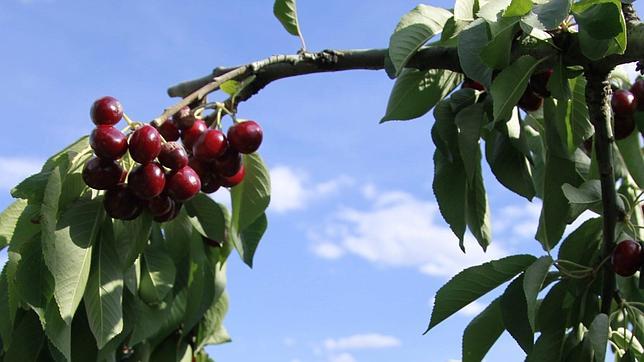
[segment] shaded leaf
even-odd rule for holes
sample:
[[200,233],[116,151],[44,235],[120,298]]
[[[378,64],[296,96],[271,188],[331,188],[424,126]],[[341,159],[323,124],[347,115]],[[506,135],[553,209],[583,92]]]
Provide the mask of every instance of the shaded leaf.
[[286,31],[290,34],[296,36],[301,36],[297,12],[296,0],[275,0],[273,10],[274,15],[280,22]]
[[464,331],[462,343],[462,362],[478,362],[482,361],[484,357],[500,336],[505,329],[502,318],[500,307],[500,299],[497,298],[469,323]]
[[505,290],[501,298],[501,312],[504,324],[506,329],[524,351],[529,354],[532,349],[534,343],[533,334],[528,318],[526,295],[523,290],[524,278],[523,274],[511,282]]
[[532,331],[536,330],[535,323],[537,308],[537,298],[539,293],[548,274],[549,269],[552,265],[553,261],[549,255],[541,257],[526,269],[523,280],[523,287],[526,303],[527,317]]
[[588,337],[595,353],[594,355],[595,361],[600,362],[604,362],[606,354],[606,347],[608,343],[609,329],[609,322],[607,314],[599,313],[595,318],[589,328],[588,333]]
[[501,72],[495,79],[490,90],[494,101],[493,106],[494,122],[509,120],[513,109],[525,91],[530,77],[540,62],[527,54],[519,58],[512,64]]

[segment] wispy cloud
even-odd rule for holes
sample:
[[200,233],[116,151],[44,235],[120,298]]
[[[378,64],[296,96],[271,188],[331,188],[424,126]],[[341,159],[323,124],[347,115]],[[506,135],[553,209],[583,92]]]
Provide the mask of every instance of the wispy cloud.
[[324,341],[324,346],[326,350],[333,351],[356,350],[363,349],[376,349],[398,347],[402,344],[399,339],[395,337],[376,333],[369,333],[367,334],[358,334],[346,337],[335,339],[329,338]]
[[331,355],[328,360],[328,362],[357,362],[357,361],[354,356],[347,352],[335,355]]
[[6,190],[13,187],[25,178],[38,171],[39,171],[42,166],[42,161],[30,158],[0,156],[0,172],[3,176],[0,180],[0,189]]

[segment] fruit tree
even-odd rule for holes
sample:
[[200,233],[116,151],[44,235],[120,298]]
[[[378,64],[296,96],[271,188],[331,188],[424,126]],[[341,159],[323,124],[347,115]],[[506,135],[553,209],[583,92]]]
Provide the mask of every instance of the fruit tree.
[[[481,167],[484,159],[501,186],[528,200],[541,199],[542,208],[535,238],[543,250],[541,255],[517,254],[462,270],[438,290],[426,333],[465,306],[503,284],[504,292],[468,324],[463,334],[462,361],[481,361],[504,330],[510,333],[530,361],[605,361],[609,349],[619,361],[644,361],[644,250],[644,163],[641,140],[644,130],[644,78],[631,79],[615,69],[618,65],[637,62],[639,71],[644,71],[644,27],[629,0],[456,0],[452,10],[421,4],[402,16],[385,49],[309,51],[300,30],[295,0],[275,0],[274,14],[288,33],[302,40],[297,54],[277,55],[236,67],[216,67],[210,74],[169,87],[168,96],[181,98],[154,119],[143,122],[128,117],[127,100],[104,96],[91,104],[89,119],[96,125],[93,131],[47,160],[40,171],[18,184],[11,193],[16,200],[0,214],[0,247],[8,249],[9,260],[0,274],[0,357],[5,361],[211,361],[203,347],[230,341],[223,322],[227,310],[226,261],[235,252],[249,267],[268,224],[266,215],[271,189],[268,171],[258,153],[264,137],[261,122],[241,118],[243,104],[271,83],[290,76],[360,69],[382,71],[395,81],[382,122],[416,119],[434,110],[430,136],[435,145],[433,189],[442,217],[460,241],[462,252],[467,231],[485,251],[492,241],[490,213]],[[207,196],[223,188],[230,188],[232,210]],[[563,231],[583,213],[594,215],[569,234]]]

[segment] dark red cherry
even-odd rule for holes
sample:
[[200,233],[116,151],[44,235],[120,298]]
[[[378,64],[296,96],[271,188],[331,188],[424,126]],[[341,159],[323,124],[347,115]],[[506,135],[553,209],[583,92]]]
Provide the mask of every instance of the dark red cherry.
[[216,176],[211,174],[209,174],[202,177],[200,175],[201,183],[201,191],[205,193],[210,194],[215,192],[221,187],[219,177]]
[[221,131],[214,129],[208,129],[200,136],[193,146],[193,156],[198,159],[206,162],[213,161],[220,156],[226,151],[227,145],[226,137]]
[[255,152],[259,147],[263,138],[263,131],[260,125],[254,121],[248,121],[237,123],[229,128],[227,133],[228,137],[228,141],[231,146],[241,153],[247,154]]
[[116,161],[110,160],[104,160],[95,157],[87,161],[82,172],[82,177],[85,183],[90,187],[97,190],[107,190],[113,188],[125,179],[126,175],[125,171]]
[[220,175],[227,177],[232,177],[238,172],[241,167],[242,163],[242,159],[241,154],[231,147],[228,147],[225,153],[216,159],[214,163],[216,171]]
[[164,189],[166,182],[164,171],[158,163],[148,163],[146,164],[140,165],[133,169],[129,175],[128,184],[136,196],[142,199],[149,200],[161,194]]
[[120,102],[115,98],[109,96],[105,96],[96,100],[91,107],[90,114],[93,123],[97,125],[113,125],[119,122],[123,116],[123,108]]
[[616,140],[622,140],[628,137],[634,131],[636,126],[633,114],[624,115],[620,115],[616,113],[614,115],[614,135]]
[[176,142],[167,142],[162,145],[160,154],[158,156],[159,161],[163,166],[168,168],[172,170],[177,170],[187,165],[188,165],[189,159],[188,155],[183,146]]
[[547,87],[548,82],[555,70],[549,67],[548,69],[536,73],[531,76],[529,83],[529,87],[538,95],[544,98],[549,97],[550,93]]
[[208,163],[199,160],[193,157],[191,157],[190,156],[188,165],[198,174],[200,178],[201,178],[205,177],[211,173],[211,165]]
[[245,176],[245,169],[243,165],[244,164],[242,164],[239,170],[235,175],[231,177],[227,177],[221,176],[220,178],[220,182],[222,186],[229,187],[233,187],[237,185],[242,182]]
[[194,124],[197,119],[194,116],[190,108],[186,106],[180,110],[172,117],[176,126],[181,130],[185,130],[191,128]]
[[480,91],[485,91],[485,87],[480,83],[471,79],[467,78],[466,78],[462,84],[461,88],[466,89],[468,88]]
[[159,223],[166,222],[172,220],[178,216],[181,210],[182,204],[180,203],[174,202],[173,205],[172,210],[167,213],[157,217],[152,218],[157,222]]
[[131,220],[139,216],[143,210],[143,202],[137,198],[125,184],[120,184],[105,193],[104,202],[104,207],[108,215],[114,219]]
[[619,275],[626,277],[632,276],[639,269],[642,264],[642,249],[640,244],[633,240],[624,240],[618,244],[613,251],[611,261],[613,266],[613,270]]
[[153,127],[149,125],[144,125],[133,132],[130,138],[129,145],[129,151],[132,158],[138,163],[145,164],[154,160],[159,154],[161,150],[161,138],[159,132]]
[[149,200],[147,206],[149,211],[152,216],[156,217],[160,217],[172,211],[174,206],[174,201],[168,196],[163,194]]
[[624,116],[631,115],[635,111],[638,106],[637,101],[634,95],[630,91],[621,89],[614,92],[611,99],[611,106],[613,111],[615,115],[620,116]]
[[183,202],[188,200],[195,196],[201,190],[201,180],[197,173],[189,166],[186,166],[178,170],[170,173],[167,178],[166,189],[168,194],[177,201]]
[[165,141],[170,142],[177,141],[180,137],[180,131],[174,122],[173,118],[169,118],[159,126],[153,121],[152,126],[156,128]]
[[641,79],[637,79],[635,83],[631,86],[630,91],[634,96],[637,102],[637,110],[642,111],[644,111],[644,79],[639,78]]
[[192,127],[183,130],[182,139],[184,146],[186,150],[192,151],[194,145],[202,134],[206,131],[208,127],[207,127],[206,123],[202,120],[196,120]]
[[533,112],[539,110],[543,104],[543,98],[528,88],[524,93],[518,103],[518,106],[522,109],[527,112]]
[[90,136],[90,145],[96,154],[98,156],[103,159],[115,160],[121,158],[126,153],[128,148],[127,137],[119,130],[111,126],[98,125],[92,132]]

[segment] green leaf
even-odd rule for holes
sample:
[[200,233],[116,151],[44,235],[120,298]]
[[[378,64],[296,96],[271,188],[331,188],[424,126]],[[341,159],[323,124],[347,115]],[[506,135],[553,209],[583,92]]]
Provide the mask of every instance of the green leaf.
[[481,52],[490,39],[488,27],[487,23],[482,19],[477,19],[459,34],[457,48],[460,64],[466,76],[482,84],[489,90],[492,77],[492,69],[483,63],[481,56]]
[[163,223],[163,234],[165,241],[165,247],[177,265],[187,256],[189,255],[189,250],[186,246],[191,240],[193,232],[196,232],[186,211],[182,209],[178,216],[169,222]]
[[297,12],[296,0],[275,0],[273,10],[274,15],[280,22],[286,31],[290,34],[296,36],[301,36]]
[[243,249],[243,260],[251,269],[253,265],[253,258],[259,243],[268,226],[268,221],[266,215],[264,214],[257,218],[255,222],[248,227],[239,235],[239,239],[235,236],[233,236],[233,240],[238,249]]
[[477,169],[480,165],[480,161],[471,156],[480,152],[480,147],[479,140],[484,120],[484,111],[485,105],[482,103],[475,103],[461,110],[456,116],[455,121],[458,131],[458,142],[461,158],[463,160],[465,171],[469,185],[473,184]]
[[72,329],[71,336],[71,361],[95,360],[98,352],[95,340],[90,329],[86,311],[83,304],[81,304],[73,320],[71,328]]
[[142,260],[142,268],[139,294],[142,300],[149,304],[158,304],[165,298],[174,286],[176,271],[175,265],[172,259],[162,247],[162,245],[151,244],[144,252]]
[[36,235],[32,240],[21,245],[19,250],[12,250],[20,255],[20,259],[15,272],[15,286],[18,295],[23,302],[35,309],[38,308],[45,310],[54,290],[54,283],[53,278],[45,264],[42,253],[42,246],[40,238]]
[[37,316],[35,313],[27,312],[18,323],[13,335],[12,342],[4,356],[4,361],[36,362],[43,346],[45,342],[45,337]]
[[468,228],[484,251],[485,251],[491,242],[491,231],[490,216],[491,214],[483,181],[481,166],[481,153],[479,148],[475,154],[469,156],[477,159],[473,184],[467,187],[467,210],[466,217]]
[[61,178],[58,168],[53,171],[47,186],[43,202],[41,223],[43,228],[42,243],[44,259],[55,280],[54,296],[58,304],[61,315],[67,324],[70,324],[83,295],[90,272],[92,245],[104,218],[104,210],[101,199],[81,199],[71,205],[58,221],[58,199],[61,194]]
[[559,249],[558,255],[558,259],[570,261],[582,265],[593,265],[594,261],[598,255],[600,247],[602,232],[602,222],[601,218],[595,218],[586,221],[564,239]]
[[526,157],[513,146],[512,142],[508,136],[498,131],[494,130],[488,136],[485,146],[486,155],[486,159],[493,173],[499,182],[512,191],[530,200],[535,196],[536,192],[532,176],[532,170]]
[[495,288],[511,279],[523,271],[537,259],[530,255],[515,255],[465,269],[454,277],[443,286],[437,292],[429,326],[425,333],[444,320],[455,313],[459,310],[485,294]]
[[572,1],[570,0],[551,0],[538,4],[534,4],[531,13],[524,17],[524,21],[531,26],[540,30],[549,30],[557,28],[566,18],[570,13]]
[[424,115],[453,90],[456,86],[462,82],[463,78],[459,73],[453,72],[446,70],[435,69],[424,71],[412,69],[404,69],[395,82],[389,98],[385,115],[381,120],[381,123],[391,120],[410,120]]
[[524,273],[511,282],[502,295],[500,304],[503,320],[505,327],[512,337],[516,340],[519,345],[526,353],[530,353],[534,343],[533,336],[533,332],[528,319],[528,315],[526,298],[526,294],[523,289],[524,279]]
[[592,60],[597,60],[612,54],[621,54],[625,51],[627,39],[626,30],[626,26],[621,7],[621,2],[616,0],[589,0],[576,3],[572,8],[575,19],[579,26],[579,36],[580,46],[583,54]]
[[606,354],[606,347],[608,343],[609,329],[609,322],[607,314],[599,313],[595,318],[590,326],[588,333],[588,337],[595,353],[595,361],[600,362],[604,362]]
[[494,121],[496,122],[508,120],[511,116],[513,109],[518,102],[527,87],[529,79],[531,75],[541,61],[539,61],[529,55],[525,55],[516,60],[512,65],[505,69],[495,78],[490,91],[494,101],[493,106]]
[[480,8],[477,14],[479,17],[484,19],[490,23],[496,22],[500,18],[503,11],[511,4],[511,0],[491,0],[487,1],[479,1]]
[[491,68],[500,70],[505,68],[510,64],[512,44],[515,37],[519,19],[517,18],[502,18],[499,22],[490,24],[490,28],[492,32],[492,38],[482,50],[480,55],[483,62]]
[[550,256],[544,256],[536,260],[531,266],[526,269],[523,280],[523,287],[526,303],[528,320],[532,331],[536,330],[535,323],[537,308],[537,297],[542,288],[550,267],[552,266],[553,261]]
[[113,225],[116,246],[122,270],[127,270],[133,265],[135,261],[143,251],[147,245],[149,240],[152,226],[152,217],[148,213],[144,213],[135,219],[130,221],[118,220],[114,220]]
[[101,230],[100,242],[97,247],[94,266],[90,275],[84,295],[87,317],[91,331],[95,337],[98,349],[102,349],[108,342],[123,330],[123,314],[122,310],[123,292],[123,270],[120,265],[111,222],[107,220]]
[[[233,95],[237,93],[240,85],[240,82],[239,82],[235,80],[228,80],[220,85],[220,89],[229,95]],[[299,35],[297,34],[292,34],[295,35]]]
[[190,250],[191,270],[188,282],[188,302],[186,306],[186,311],[183,320],[183,325],[187,330],[191,330],[196,325],[213,303],[215,299],[215,272],[209,262],[204,249],[205,245],[199,236],[193,236],[190,245]]
[[[7,348],[11,342],[14,325],[14,320],[17,309],[17,305],[12,305],[10,300],[11,296],[10,294],[8,276],[7,277],[9,265],[5,264],[0,275],[0,339],[4,348]],[[0,347],[0,354],[2,350]]]
[[191,217],[192,224],[205,236],[213,240],[223,242],[226,236],[226,232],[229,222],[229,216],[226,207],[216,202],[205,194],[200,193],[185,204],[187,212]]
[[565,330],[569,322],[568,319],[572,297],[569,292],[572,287],[568,281],[560,281],[551,288],[542,302],[539,308],[536,323],[541,333]]
[[475,15],[474,10],[475,0],[456,0],[454,7],[454,19],[460,21],[473,21]]
[[27,200],[19,199],[14,202],[0,214],[0,250],[15,240],[29,240],[41,230],[38,224],[39,211],[36,205],[28,205]]
[[617,141],[616,143],[622,156],[629,173],[640,188],[644,188],[644,159],[642,151],[640,147],[638,132],[633,132],[630,136],[622,140]]
[[61,317],[55,300],[51,299],[47,307],[45,315],[45,333],[48,339],[57,352],[61,354],[64,360],[71,361],[71,335],[72,329]]
[[16,186],[11,190],[11,196],[15,198],[25,199],[31,200],[33,202],[38,202],[42,201],[45,188],[49,179],[51,172],[42,172],[30,176],[25,179]]
[[42,172],[48,172],[53,170],[57,166],[61,165],[61,161],[65,159],[73,165],[77,165],[81,163],[83,156],[91,157],[92,154],[89,143],[89,136],[83,136],[59,152],[48,159],[42,167]]
[[630,330],[622,327],[610,331],[609,338],[616,346],[623,350],[627,350],[631,352],[635,358],[636,361],[641,361],[644,356],[644,349],[642,345],[637,338],[635,338]]
[[450,162],[444,154],[437,149],[434,154],[434,177],[432,186],[439,208],[439,210],[444,219],[449,225],[451,230],[459,239],[461,249],[465,249],[463,243],[466,224],[466,217],[467,203],[466,199],[467,193],[467,180],[464,167],[460,159]]
[[561,347],[563,343],[565,332],[562,328],[557,330],[551,330],[543,332],[540,335],[531,351],[526,358],[526,362],[561,361]]
[[206,312],[199,326],[199,331],[197,337],[197,344],[196,349],[198,350],[208,345],[227,343],[231,341],[230,337],[223,325],[223,319],[227,312],[229,303],[227,294],[223,293],[212,305]]
[[506,9],[503,14],[504,17],[522,16],[527,14],[533,9],[533,5],[531,0],[512,0],[510,4]]
[[501,315],[500,304],[500,299],[497,298],[469,323],[464,331],[462,343],[462,362],[478,362],[482,361],[484,357],[500,336],[505,329]]
[[396,70],[396,74],[400,75],[410,58],[415,54],[418,49],[435,35],[441,32],[446,22],[452,15],[450,11],[440,8],[421,4],[402,17],[390,39],[389,44],[389,56]]

